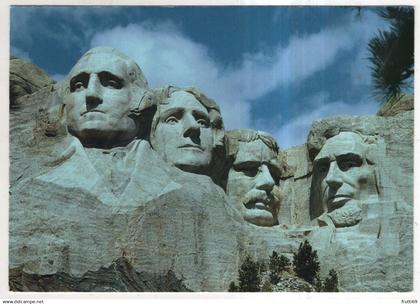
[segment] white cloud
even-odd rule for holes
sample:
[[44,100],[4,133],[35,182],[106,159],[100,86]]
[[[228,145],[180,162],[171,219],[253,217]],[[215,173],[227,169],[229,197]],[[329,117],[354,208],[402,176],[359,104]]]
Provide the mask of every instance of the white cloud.
[[[282,86],[304,81],[315,73],[323,70],[335,62],[339,52],[345,50],[353,50],[362,41],[366,41],[378,24],[376,15],[368,11],[365,18],[359,21],[350,19],[351,13],[340,27],[328,28],[311,35],[292,36],[287,45],[280,45],[268,51],[263,51],[251,54],[244,54],[240,64],[234,67],[228,67],[224,66],[211,57],[210,53],[206,46],[194,41],[178,30],[176,26],[170,22],[133,24],[123,27],[118,27],[95,34],[91,42],[91,47],[102,45],[109,45],[118,48],[137,61],[142,68],[151,86],[156,87],[168,84],[183,86],[195,86],[217,101],[221,107],[225,123],[227,128],[247,127],[251,126],[251,102]],[[350,111],[355,106],[347,106]]]
[[304,112],[293,119],[274,132],[276,138],[280,146],[284,149],[295,145],[304,144],[306,141],[309,130],[314,120],[339,115],[372,115],[376,113],[378,109],[378,103],[367,96],[357,103],[349,104],[342,101],[336,101],[330,102],[328,99],[328,92],[321,92],[311,97],[308,102],[309,108],[307,112]]
[[173,24],[167,22],[154,26],[132,24],[125,27],[118,27],[95,35],[90,46],[108,45],[113,46],[121,50],[136,61],[143,70],[151,86],[157,87],[169,84],[181,86],[195,86],[217,101],[221,107],[226,127],[233,128],[246,126],[250,125],[250,104],[243,99],[240,93],[229,82],[225,82],[220,75],[224,73],[222,68],[209,54],[205,46],[193,41],[178,31]]

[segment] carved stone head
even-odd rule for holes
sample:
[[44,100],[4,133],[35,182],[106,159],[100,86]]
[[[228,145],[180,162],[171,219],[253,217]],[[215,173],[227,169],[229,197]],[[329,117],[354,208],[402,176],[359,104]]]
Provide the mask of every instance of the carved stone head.
[[321,212],[326,212],[330,216],[337,227],[356,225],[362,218],[360,206],[360,202],[374,199],[378,200],[378,194],[377,183],[374,164],[368,153],[371,145],[367,137],[354,132],[345,131],[328,139],[314,160],[313,165],[312,199],[314,204],[318,204],[321,208]]
[[274,138],[268,133],[246,129],[239,129],[226,132],[229,144],[229,154],[232,158],[232,163],[228,173],[226,192],[229,197],[243,216],[245,220],[253,224],[261,226],[273,226],[278,224],[278,214],[280,203],[279,181],[281,168],[278,159],[279,148]]
[[153,148],[163,157],[165,161],[185,171],[200,174],[211,175],[212,168],[212,164],[214,160],[214,150],[218,147],[223,146],[224,131],[222,119],[219,108],[216,103],[194,88],[180,88],[169,86],[158,91],[155,95],[157,99],[157,109],[152,121],[150,140]]
[[125,144],[135,138],[139,130],[139,124],[130,115],[131,111],[138,105],[145,90],[148,86],[141,69],[133,60],[117,50],[109,47],[99,47],[90,50],[81,57],[65,79],[66,85],[63,101],[68,131],[80,140],[84,146],[93,147],[110,147]]

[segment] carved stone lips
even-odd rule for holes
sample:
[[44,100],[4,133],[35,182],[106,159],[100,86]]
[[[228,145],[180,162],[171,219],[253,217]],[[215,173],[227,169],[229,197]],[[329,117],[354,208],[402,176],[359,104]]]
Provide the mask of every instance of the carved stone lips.
[[255,209],[266,210],[270,211],[270,210],[269,206],[270,202],[268,198],[255,198],[248,201],[248,202],[244,204],[247,209]]
[[82,116],[88,113],[94,112],[103,113],[105,113],[103,111],[95,109],[91,110],[89,110],[82,112],[80,116]]
[[196,149],[202,151],[203,151],[203,149],[200,145],[194,144],[185,144],[177,147],[179,148],[194,149]]
[[330,196],[328,199],[328,204],[331,206],[337,207],[341,207],[343,205],[348,201],[352,199],[352,196],[348,195],[333,195],[335,196]]

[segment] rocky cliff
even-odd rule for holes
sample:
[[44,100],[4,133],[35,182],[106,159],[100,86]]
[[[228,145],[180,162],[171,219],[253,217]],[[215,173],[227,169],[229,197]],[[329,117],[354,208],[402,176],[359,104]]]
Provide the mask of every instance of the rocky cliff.
[[[10,130],[9,287],[13,291],[226,291],[230,282],[237,280],[238,270],[245,256],[249,255],[258,260],[267,260],[273,249],[291,259],[302,241],[307,239],[318,252],[323,278],[332,267],[339,275],[340,291],[412,291],[413,273],[413,136],[414,114],[411,109],[392,116],[340,116],[314,122],[306,144],[288,149],[281,154],[283,169],[280,183],[282,200],[278,218],[279,225],[271,227],[259,227],[244,221],[227,197],[223,189],[213,183],[209,177],[186,172],[169,166],[155,153],[146,140],[133,143],[128,152],[113,150],[90,154],[120,165],[121,173],[103,180],[97,170],[89,165],[83,151],[51,115],[59,111],[59,84],[52,84],[45,77],[47,86],[39,85],[35,92],[11,99]],[[311,191],[314,173],[314,160],[332,133],[351,130],[375,138],[376,148],[370,152],[375,160],[377,200],[362,202],[360,211],[361,219],[355,226],[336,227],[325,217],[312,217],[311,212]],[[310,286],[284,278],[282,285],[287,290],[295,290],[299,284],[310,290]],[[120,180],[118,176],[127,176],[125,172],[132,172],[127,180]],[[23,87],[32,83],[28,80]],[[127,185],[122,191],[121,184]]]

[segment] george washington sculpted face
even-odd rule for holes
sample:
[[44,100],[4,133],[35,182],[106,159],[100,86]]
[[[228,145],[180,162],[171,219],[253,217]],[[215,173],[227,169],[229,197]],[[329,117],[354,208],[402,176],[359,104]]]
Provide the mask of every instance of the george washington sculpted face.
[[139,127],[130,115],[133,101],[140,99],[134,94],[133,85],[132,66],[139,68],[122,55],[112,51],[101,51],[89,52],[78,61],[69,74],[68,79],[69,92],[65,97],[65,107],[68,129],[71,134],[79,138],[85,146],[108,145],[112,146],[128,142],[136,136]]

